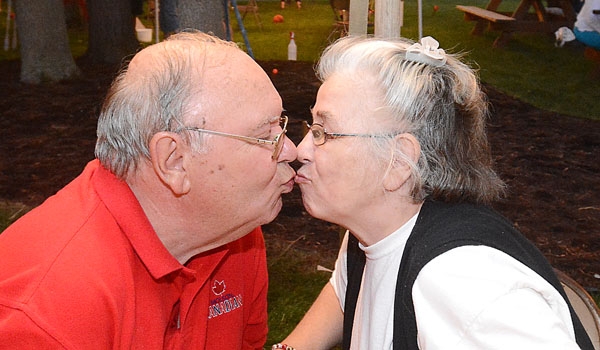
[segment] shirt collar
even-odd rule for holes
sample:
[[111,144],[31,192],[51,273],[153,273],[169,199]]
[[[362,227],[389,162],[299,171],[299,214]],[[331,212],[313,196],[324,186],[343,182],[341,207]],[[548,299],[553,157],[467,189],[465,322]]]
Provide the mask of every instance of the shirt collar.
[[91,165],[96,167],[92,179],[93,185],[100,198],[130,242],[137,255],[153,277],[159,279],[171,273],[186,269],[170,253],[162,243],[149,221],[137,199],[127,184],[99,164],[99,160],[93,160]]

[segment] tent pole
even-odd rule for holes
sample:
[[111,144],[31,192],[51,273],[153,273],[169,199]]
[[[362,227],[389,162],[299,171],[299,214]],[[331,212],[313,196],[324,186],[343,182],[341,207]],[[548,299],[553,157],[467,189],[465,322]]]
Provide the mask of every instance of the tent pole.
[[160,31],[159,15],[160,9],[159,0],[154,0],[155,4],[154,15],[155,13],[155,26],[154,24],[155,32],[155,42],[158,43],[160,39],[159,37]]

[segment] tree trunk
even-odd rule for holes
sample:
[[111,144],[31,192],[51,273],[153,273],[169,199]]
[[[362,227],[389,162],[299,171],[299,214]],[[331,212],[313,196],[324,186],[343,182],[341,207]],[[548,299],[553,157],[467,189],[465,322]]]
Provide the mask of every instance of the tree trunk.
[[226,39],[226,35],[224,19],[225,9],[223,0],[179,0],[178,13],[180,23],[180,27],[183,31],[188,28],[192,28],[200,30],[204,32],[209,32],[223,39]]
[[21,81],[25,83],[37,84],[48,81],[58,81],[72,78],[80,73],[71,54],[66,27],[63,0],[15,0],[15,10],[18,27],[18,39],[20,44],[21,66]]
[[87,54],[90,59],[96,62],[103,63],[114,64],[122,62],[124,58],[136,52],[139,47],[139,43],[136,38],[135,31],[135,16],[132,12],[132,4],[131,0],[87,0],[87,6],[89,17],[89,44]]

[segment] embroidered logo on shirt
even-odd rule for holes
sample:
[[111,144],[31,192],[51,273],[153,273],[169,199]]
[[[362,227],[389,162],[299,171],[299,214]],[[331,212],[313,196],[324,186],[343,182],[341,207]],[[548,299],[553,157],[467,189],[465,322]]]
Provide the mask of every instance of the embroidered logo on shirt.
[[240,294],[236,296],[230,293],[229,293],[210,301],[209,312],[208,319],[217,317],[230,312],[241,307],[242,305],[242,295]]
[[214,294],[218,296],[224,293],[226,289],[226,286],[224,281],[219,281],[215,280],[213,283],[212,290]]
[[208,319],[214,318],[230,312],[241,307],[242,305],[242,294],[235,295],[232,293],[225,293],[226,289],[226,285],[224,280],[220,281],[215,280],[211,289],[214,294],[218,296],[218,297],[210,301]]

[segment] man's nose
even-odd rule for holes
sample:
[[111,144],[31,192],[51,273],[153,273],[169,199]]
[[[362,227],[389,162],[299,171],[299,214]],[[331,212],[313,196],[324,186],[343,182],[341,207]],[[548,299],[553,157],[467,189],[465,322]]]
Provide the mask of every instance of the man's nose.
[[294,161],[297,157],[297,149],[293,142],[286,136],[285,135],[283,147],[280,155],[278,161],[281,162],[281,161],[290,162]]

